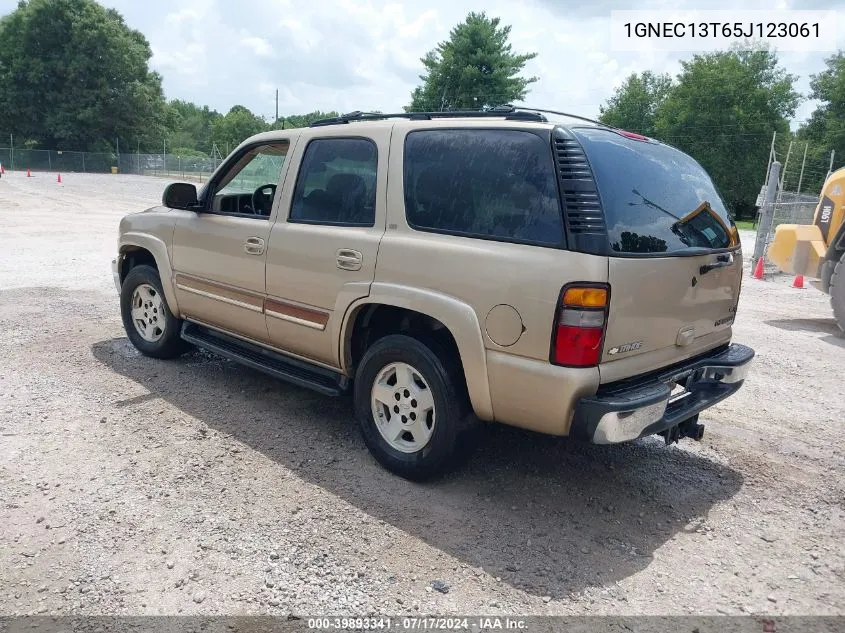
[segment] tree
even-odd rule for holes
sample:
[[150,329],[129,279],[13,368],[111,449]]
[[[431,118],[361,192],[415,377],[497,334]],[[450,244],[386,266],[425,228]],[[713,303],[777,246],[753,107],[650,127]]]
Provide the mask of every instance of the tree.
[[276,130],[281,129],[288,129],[309,127],[314,122],[318,120],[330,118],[339,117],[340,113],[333,111],[324,112],[318,111],[314,111],[309,113],[298,115],[290,115],[286,117],[282,117],[272,124],[271,128]]
[[167,140],[168,146],[202,151],[209,154],[212,146],[212,131],[214,122],[223,116],[206,106],[200,107],[193,103],[179,100],[173,100],[167,106]]
[[605,105],[600,107],[600,120],[609,125],[650,136],[654,136],[655,117],[658,108],[667,98],[672,87],[671,77],[667,74],[655,74],[650,71],[645,71],[640,74],[631,74],[608,101]]
[[113,148],[118,137],[128,146],[161,132],[164,121],[164,102],[160,76],[149,70],[150,46],[141,33],[128,27],[119,13],[112,9],[106,9],[92,0],[22,0],[15,11],[0,19],[0,108],[6,129],[43,147],[63,149],[92,149]]
[[738,216],[751,215],[767,161],[772,132],[789,133],[789,122],[799,101],[799,95],[794,89],[795,77],[781,68],[776,52],[765,50],[737,50],[696,55],[691,60],[681,62],[682,68],[675,86],[657,109],[655,119],[655,137],[675,145],[698,160],[711,175],[733,213]]
[[230,149],[237,145],[247,138],[255,134],[266,131],[268,127],[264,119],[254,114],[247,108],[241,105],[234,105],[226,115],[215,120],[212,124],[212,138],[220,146],[230,145]]
[[799,139],[809,142],[808,163],[815,166],[814,174],[804,181],[809,186],[809,190],[819,190],[822,184],[829,162],[830,151],[834,150],[838,159],[834,166],[845,164],[845,97],[845,53],[841,51],[825,60],[826,69],[820,73],[811,76],[811,90],[810,97],[821,102],[809,118],[807,122],[798,132]]
[[537,53],[515,54],[508,42],[511,26],[501,26],[499,18],[490,18],[484,13],[471,12],[465,21],[451,30],[449,40],[441,42],[421,60],[427,72],[419,77],[424,82],[413,91],[411,103],[405,111],[439,111],[459,109],[478,109],[523,100],[531,83],[537,81],[536,77],[524,78],[519,75],[528,61],[536,57]]

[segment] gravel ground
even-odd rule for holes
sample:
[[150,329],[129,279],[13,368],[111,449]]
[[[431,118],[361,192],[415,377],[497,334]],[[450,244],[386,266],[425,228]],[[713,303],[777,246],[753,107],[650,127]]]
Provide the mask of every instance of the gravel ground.
[[439,481],[420,486],[389,475],[371,459],[353,425],[348,401],[324,398],[207,354],[194,353],[172,363],[147,359],[137,354],[124,337],[109,268],[121,215],[154,204],[166,182],[150,178],[66,174],[60,186],[53,175],[9,173],[0,180],[0,604],[1,614],[430,614],[845,614],[845,551],[842,547],[845,449],[842,370],[845,351],[825,296],[814,289],[794,290],[786,276],[757,282],[746,275],[734,338],[755,348],[758,355],[754,372],[739,394],[701,415],[708,428],[704,440],[668,447],[653,437],[622,446],[596,448],[492,425],[481,446],[464,468]]

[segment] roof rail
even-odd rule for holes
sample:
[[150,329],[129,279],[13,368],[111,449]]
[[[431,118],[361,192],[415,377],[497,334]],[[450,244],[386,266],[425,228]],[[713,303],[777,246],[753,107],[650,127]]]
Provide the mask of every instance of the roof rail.
[[380,113],[355,111],[336,117],[318,120],[311,123],[310,127],[315,127],[339,124],[346,124],[356,121],[370,121],[383,120],[391,118],[403,118],[411,120],[429,120],[443,118],[458,118],[463,117],[470,118],[503,117],[507,120],[516,120],[546,122],[546,117],[539,111],[527,111],[508,106],[500,106],[487,110],[467,110],[431,112]]
[[614,126],[605,123],[598,120],[582,116],[564,112],[547,109],[536,108],[528,106],[519,106],[518,108],[524,111],[531,111],[540,113],[560,115],[592,123],[606,128],[615,129],[619,129]]
[[610,129],[619,129],[601,121],[583,116],[555,110],[508,104],[502,104],[486,110],[466,110],[431,112],[417,112],[387,113],[355,111],[336,117],[318,120],[311,123],[311,127],[339,124],[345,124],[355,121],[366,121],[383,120],[391,118],[403,118],[411,120],[430,120],[438,118],[483,117],[503,117],[508,120],[519,120],[544,122],[548,120],[543,114],[554,114],[588,122]]

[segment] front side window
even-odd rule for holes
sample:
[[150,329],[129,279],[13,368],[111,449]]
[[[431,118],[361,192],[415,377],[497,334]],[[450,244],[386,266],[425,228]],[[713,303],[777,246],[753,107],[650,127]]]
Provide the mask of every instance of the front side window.
[[357,138],[327,138],[312,140],[307,146],[297,180],[289,220],[291,222],[353,226],[373,226],[375,221],[376,186],[377,182],[377,148],[373,140]]
[[275,197],[277,186],[288,154],[289,144],[286,140],[272,143],[248,149],[223,176],[215,185],[215,192],[212,198],[212,211],[219,213],[243,214],[266,218],[270,215]]
[[416,229],[491,239],[554,246],[560,246],[564,237],[553,162],[548,141],[530,132],[514,130],[465,129],[461,130],[426,130],[411,132],[406,138],[404,160],[405,205],[409,224]]

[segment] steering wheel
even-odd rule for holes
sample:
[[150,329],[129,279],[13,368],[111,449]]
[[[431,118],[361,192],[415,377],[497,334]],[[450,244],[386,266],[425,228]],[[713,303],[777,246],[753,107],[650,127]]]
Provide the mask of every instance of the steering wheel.
[[277,187],[275,184],[266,184],[256,189],[252,195],[252,210],[255,215],[270,215],[273,200]]

